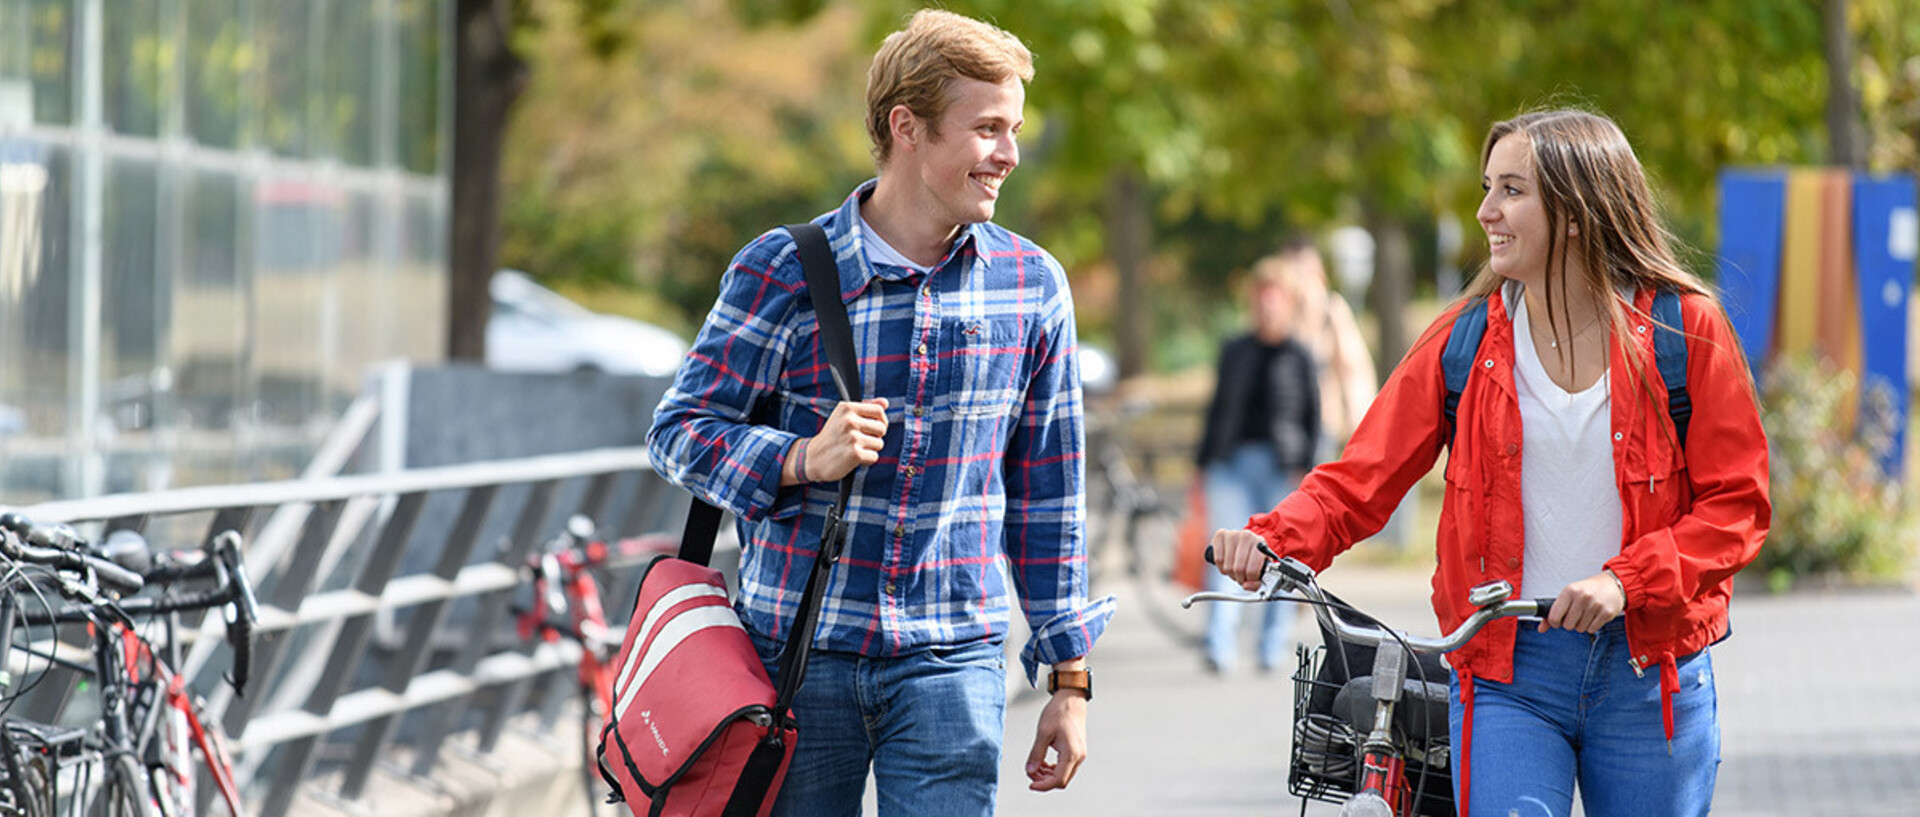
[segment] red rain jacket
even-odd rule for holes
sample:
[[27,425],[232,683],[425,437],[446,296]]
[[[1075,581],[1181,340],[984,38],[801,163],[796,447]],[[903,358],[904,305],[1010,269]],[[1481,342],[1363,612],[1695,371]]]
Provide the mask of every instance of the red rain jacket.
[[[1672,669],[1674,660],[1705,647],[1727,634],[1731,578],[1756,556],[1770,524],[1767,446],[1748,369],[1725,314],[1704,296],[1682,296],[1692,414],[1685,451],[1677,445],[1652,347],[1651,290],[1644,290],[1630,303],[1628,343],[1614,342],[1609,369],[1615,469],[1624,518],[1621,553],[1606,563],[1627,591],[1626,633],[1635,669]],[[1318,466],[1274,511],[1253,516],[1247,525],[1277,551],[1323,571],[1336,555],[1381,529],[1400,500],[1433,465],[1448,441],[1441,356],[1458,303],[1431,326],[1392,374],[1337,461]],[[1469,588],[1501,578],[1520,588],[1524,545],[1521,475],[1522,422],[1513,381],[1513,326],[1499,291],[1489,303],[1487,329],[1457,409],[1458,434],[1445,471],[1446,488],[1439,525],[1432,603],[1444,631],[1457,627],[1474,609],[1467,601]],[[1498,619],[1448,659],[1456,670],[1473,677],[1510,682],[1516,621]],[[1640,376],[1626,365],[1625,353],[1640,356]]]

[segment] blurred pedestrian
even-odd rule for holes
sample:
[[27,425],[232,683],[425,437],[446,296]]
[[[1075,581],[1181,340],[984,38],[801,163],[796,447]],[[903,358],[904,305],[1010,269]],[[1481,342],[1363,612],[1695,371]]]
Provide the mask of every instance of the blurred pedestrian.
[[1029,683],[1049,664],[1048,693],[1027,763],[1030,789],[1066,788],[1086,755],[1086,723],[1093,682],[1085,658],[1113,615],[1113,598],[1087,599],[1082,396],[1072,298],[1059,263],[1036,244],[991,222],[1003,184],[1016,166],[1032,54],[1012,33],[953,13],[925,9],[884,40],[868,72],[868,126],[880,175],[817,220],[834,249],[866,401],[842,402],[831,378],[800,263],[786,230],[769,231],[741,250],[721,281],[721,294],[656,415],[648,445],[661,474],[738,517],[742,554],[737,609],[770,669],[775,669],[816,554],[822,524],[843,476],[855,475],[844,556],[831,570],[804,685],[793,706],[802,734],[773,812],[781,817],[858,814],[870,772],[882,814],[986,815],[995,807],[1006,703],[1004,641],[1018,610],[1032,633],[1020,655]]
[[[1710,807],[1720,749],[1710,645],[1729,635],[1728,606],[1734,575],[1755,557],[1769,527],[1768,451],[1748,366],[1718,297],[1678,262],[1635,154],[1615,122],[1589,112],[1565,110],[1531,113],[1492,125],[1482,150],[1484,196],[1477,215],[1491,256],[1465,296],[1428,329],[1391,376],[1339,460],[1318,467],[1274,510],[1212,537],[1220,570],[1235,581],[1256,586],[1265,560],[1259,544],[1320,570],[1353,544],[1379,530],[1401,499],[1448,448],[1432,600],[1442,629],[1452,631],[1471,613],[1470,588],[1498,580],[1514,585],[1519,597],[1556,599],[1537,627],[1496,620],[1452,655],[1451,772],[1461,815],[1568,814],[1576,788],[1588,816],[1705,815]],[[1468,309],[1485,320],[1449,422],[1448,340],[1475,322],[1454,323]],[[1680,338],[1687,356],[1670,392],[1656,339]],[[1690,415],[1669,400],[1684,382]],[[1669,321],[1657,319],[1658,304],[1672,304]]]
[[[1313,355],[1296,337],[1302,279],[1280,258],[1268,258],[1255,265],[1248,293],[1249,332],[1228,339],[1221,347],[1213,393],[1206,415],[1197,460],[1211,529],[1243,527],[1252,515],[1277,504],[1315,462],[1322,430],[1320,397]],[[1209,604],[1203,658],[1206,668],[1219,675],[1238,667],[1242,604]],[[1290,652],[1293,606],[1284,604],[1260,605],[1256,657],[1262,672],[1278,668]],[[1207,571],[1208,589],[1229,590],[1234,584],[1217,571]]]
[[1309,236],[1298,234],[1288,237],[1270,262],[1298,279],[1298,319],[1294,337],[1311,352],[1316,363],[1321,404],[1322,435],[1316,461],[1325,461],[1338,455],[1379,390],[1375,363],[1348,301],[1339,293],[1331,290],[1322,254]]

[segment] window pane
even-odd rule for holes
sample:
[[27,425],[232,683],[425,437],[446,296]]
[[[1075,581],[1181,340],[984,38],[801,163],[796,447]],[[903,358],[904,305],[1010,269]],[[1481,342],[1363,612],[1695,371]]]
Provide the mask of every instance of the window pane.
[[440,3],[435,0],[395,0],[400,62],[398,82],[397,141],[400,163],[407,170],[421,174],[438,173],[441,153],[439,122],[442,41],[440,23]]
[[181,265],[171,303],[169,353],[183,429],[231,430],[241,408],[250,402],[252,392],[245,367],[251,285],[238,241],[242,216],[235,176],[221,171],[203,171],[192,176],[186,184],[181,241]]
[[255,416],[263,422],[289,428],[299,428],[320,406],[319,377],[328,314],[339,311],[333,272],[340,259],[342,225],[345,218],[345,195],[339,188],[301,178],[264,179],[254,190],[255,307],[258,318],[254,361],[260,377],[260,409]]
[[163,93],[174,58],[175,45],[160,21],[159,0],[120,0],[113,4],[112,13],[104,14],[103,70],[104,113],[108,125],[120,134],[158,136]]
[[[376,99],[374,89],[375,66],[382,61],[375,56],[381,51],[374,23],[373,3],[363,2],[333,3],[326,8],[328,19],[326,28],[335,56],[325,61],[320,117],[329,153],[352,165],[372,166],[376,161],[374,135]],[[353,44],[354,54],[350,57],[339,52],[348,44]]]
[[62,496],[67,479],[63,464],[68,424],[68,310],[70,279],[70,203],[72,195],[70,161],[65,150],[25,141],[0,138],[0,294],[0,407],[0,441],[4,441],[6,455],[0,458],[0,484],[6,485],[10,504]]
[[307,0],[262,0],[255,4],[255,42],[261,75],[259,104],[261,120],[261,137],[267,147],[278,154],[295,157],[310,156],[310,104],[313,99],[310,58],[311,3]]
[[171,388],[171,372],[159,366],[160,312],[165,303],[165,228],[171,208],[162,207],[161,168],[147,160],[116,160],[108,165],[103,198],[100,367],[99,402],[94,415],[102,425],[97,441],[105,462],[105,492],[118,493],[164,488],[169,484],[166,453],[157,447],[160,438],[152,432]]
[[232,148],[239,145],[242,89],[252,48],[245,38],[245,25],[239,0],[186,0],[184,7],[187,46],[184,64],[184,106],[186,131],[196,142],[213,147]]
[[31,121],[59,125],[70,124],[72,117],[72,82],[75,26],[68,0],[0,0],[0,124],[24,124]]

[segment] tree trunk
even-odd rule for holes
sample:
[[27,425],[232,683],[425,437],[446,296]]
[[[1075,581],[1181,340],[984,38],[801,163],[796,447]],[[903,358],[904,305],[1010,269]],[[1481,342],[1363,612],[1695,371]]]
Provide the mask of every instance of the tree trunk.
[[451,181],[450,277],[448,293],[447,357],[451,360],[482,361],[485,357],[486,323],[490,313],[489,282],[497,263],[500,223],[500,164],[506,129],[513,104],[527,84],[528,67],[511,50],[508,38],[512,23],[510,0],[458,0],[456,9]]
[[1406,318],[1407,307],[1411,297],[1413,274],[1413,257],[1408,229],[1405,221],[1370,207],[1366,217],[1368,229],[1375,239],[1375,273],[1368,294],[1368,300],[1378,319],[1379,336],[1376,350],[1376,369],[1383,377],[1398,364],[1410,344]]
[[1863,168],[1866,162],[1866,137],[1860,125],[1860,101],[1852,80],[1853,52],[1846,0],[1825,0],[1823,18],[1824,29],[1823,50],[1828,70],[1828,96],[1825,112],[1830,144],[1832,164],[1852,168]]
[[1136,173],[1129,169],[1114,170],[1109,177],[1107,225],[1107,247],[1118,278],[1116,333],[1119,372],[1122,379],[1139,375],[1147,369],[1148,345],[1153,333],[1147,266],[1151,243],[1151,218],[1144,184]]

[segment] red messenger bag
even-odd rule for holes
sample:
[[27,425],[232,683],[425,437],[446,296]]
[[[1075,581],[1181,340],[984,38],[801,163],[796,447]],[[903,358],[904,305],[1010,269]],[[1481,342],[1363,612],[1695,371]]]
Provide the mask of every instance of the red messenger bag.
[[[799,726],[789,708],[803,681],[827,576],[844,543],[843,515],[852,489],[852,474],[840,482],[838,498],[823,527],[821,546],[782,654],[778,684],[771,681],[730,601],[724,576],[708,566],[721,517],[718,508],[694,498],[678,556],[659,556],[644,568],[635,604],[615,666],[613,704],[603,728],[598,753],[601,774],[613,789],[610,801],[626,803],[633,814],[654,817],[765,817],[770,811],[799,737]],[[830,245],[819,225],[805,223],[785,228],[794,236],[834,378],[844,400],[859,400],[860,381]]]

